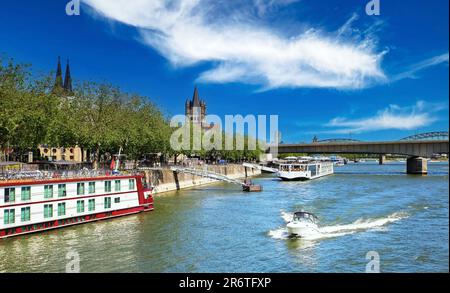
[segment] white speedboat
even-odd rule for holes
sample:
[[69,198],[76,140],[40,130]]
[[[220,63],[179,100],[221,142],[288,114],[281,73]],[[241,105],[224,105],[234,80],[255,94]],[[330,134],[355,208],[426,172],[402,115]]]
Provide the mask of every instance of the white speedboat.
[[314,214],[307,212],[298,212],[294,213],[293,220],[287,224],[287,229],[291,237],[295,237],[306,238],[313,236],[317,236],[320,232],[318,226],[318,218]]

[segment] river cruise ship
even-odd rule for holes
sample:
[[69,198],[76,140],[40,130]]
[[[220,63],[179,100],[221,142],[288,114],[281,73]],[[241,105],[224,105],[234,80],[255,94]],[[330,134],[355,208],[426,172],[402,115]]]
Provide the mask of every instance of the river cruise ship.
[[111,175],[107,173],[102,175],[91,172],[67,174],[43,173],[35,170],[32,175],[22,174],[18,176],[0,178],[0,239],[15,236],[38,232],[123,216],[153,210],[153,199],[151,189],[147,188],[142,174],[121,174]]
[[310,180],[319,178],[324,176],[334,174],[334,169],[333,162],[329,161],[324,161],[320,160],[318,161],[312,160],[314,161],[301,161],[293,163],[280,164],[278,169],[277,176],[281,179],[285,181],[304,180]]

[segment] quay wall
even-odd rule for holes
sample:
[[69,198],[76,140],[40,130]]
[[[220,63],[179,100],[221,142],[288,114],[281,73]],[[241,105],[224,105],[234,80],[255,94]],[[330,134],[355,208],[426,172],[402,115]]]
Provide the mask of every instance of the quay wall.
[[[179,173],[173,171],[167,168],[163,168],[161,169],[149,169],[144,171],[148,183],[154,187],[154,194],[160,194],[166,192],[175,191],[218,182],[219,181],[189,174]],[[245,167],[241,165],[210,165],[206,168],[210,171],[221,174],[233,179],[245,179],[246,175],[249,177],[257,176],[261,174],[260,170]],[[198,167],[200,170],[206,167]]]

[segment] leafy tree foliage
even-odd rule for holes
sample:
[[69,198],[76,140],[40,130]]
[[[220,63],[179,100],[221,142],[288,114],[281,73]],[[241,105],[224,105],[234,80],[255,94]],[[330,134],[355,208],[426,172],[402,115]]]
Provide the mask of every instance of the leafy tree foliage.
[[[145,154],[161,153],[164,157],[181,155],[194,156],[209,160],[225,159],[229,161],[258,160],[260,150],[248,150],[248,137],[245,137],[245,150],[225,150],[225,140],[230,134],[223,133],[222,150],[213,149],[196,151],[174,151],[170,145],[170,138],[175,129],[170,128],[169,121],[158,108],[146,97],[123,92],[119,88],[106,83],[83,82],[76,85],[73,93],[65,93],[63,89],[55,88],[52,76],[33,76],[29,64],[16,64],[13,60],[0,56],[0,151],[4,152],[8,147],[14,149],[14,156],[19,159],[30,150],[35,150],[40,145],[47,145],[55,147],[69,147],[77,145],[88,152],[89,156],[97,167],[103,154],[116,154],[120,150],[130,159],[138,160]],[[235,147],[237,136],[232,137]]]

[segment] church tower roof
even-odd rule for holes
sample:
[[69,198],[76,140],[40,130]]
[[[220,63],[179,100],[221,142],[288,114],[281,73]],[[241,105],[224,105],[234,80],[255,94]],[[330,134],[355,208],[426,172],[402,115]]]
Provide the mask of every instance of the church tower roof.
[[56,75],[54,88],[63,88],[63,78],[62,74],[61,61],[59,56],[58,58],[58,62]]
[[198,92],[198,89],[196,85],[194,92],[193,99],[193,107],[198,107],[202,106],[200,104],[200,100]]
[[70,64],[68,59],[67,62],[66,71],[65,75],[64,86],[63,86],[65,91],[68,93],[71,93],[72,91],[72,82],[70,70]]

